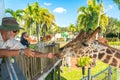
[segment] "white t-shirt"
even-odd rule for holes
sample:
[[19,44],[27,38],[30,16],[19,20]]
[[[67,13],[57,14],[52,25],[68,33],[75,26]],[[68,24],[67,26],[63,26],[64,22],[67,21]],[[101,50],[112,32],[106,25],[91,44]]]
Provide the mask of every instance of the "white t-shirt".
[[[13,38],[10,39],[6,41],[3,40],[1,33],[0,34],[0,49],[7,49],[8,48],[12,50],[12,49],[16,50],[14,49],[24,49],[27,48],[20,43],[20,42]],[[0,62],[1,64],[2,59],[1,57]]]

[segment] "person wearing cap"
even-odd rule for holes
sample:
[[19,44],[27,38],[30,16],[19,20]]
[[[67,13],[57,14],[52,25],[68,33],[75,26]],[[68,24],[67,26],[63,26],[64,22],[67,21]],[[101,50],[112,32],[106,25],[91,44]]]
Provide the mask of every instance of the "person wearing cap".
[[[18,33],[20,29],[24,29],[23,28],[19,26],[15,18],[10,17],[6,17],[2,19],[2,25],[0,27],[0,48],[1,46],[0,51],[0,55],[1,59],[2,57],[17,56],[21,54],[21,51],[23,53],[24,51],[24,55],[30,57],[28,56],[35,57],[44,57],[53,58],[54,57],[53,53],[41,54],[37,54],[42,52],[37,52],[23,46],[22,46],[20,42],[14,39],[15,37]],[[2,48],[2,45],[3,47],[6,42],[6,46],[5,48]],[[8,48],[9,46],[10,50],[6,49],[6,47]],[[12,50],[13,47],[15,50]],[[10,40],[11,43],[9,43]],[[14,48],[15,45],[16,48]]]
[[[2,19],[2,23],[0,27],[0,65],[2,62],[4,57],[5,58],[12,57],[22,55],[24,55],[28,57],[38,57],[42,58],[40,57],[49,58],[54,58],[55,56],[54,54],[50,52],[45,54],[39,54],[43,52],[37,52],[32,50],[32,49],[24,47],[20,42],[15,39],[15,36],[18,34],[19,30],[24,30],[22,29],[24,28],[20,27],[15,18],[11,17],[5,17]],[[6,80],[5,78],[1,80]],[[7,80],[9,80],[8,78]]]

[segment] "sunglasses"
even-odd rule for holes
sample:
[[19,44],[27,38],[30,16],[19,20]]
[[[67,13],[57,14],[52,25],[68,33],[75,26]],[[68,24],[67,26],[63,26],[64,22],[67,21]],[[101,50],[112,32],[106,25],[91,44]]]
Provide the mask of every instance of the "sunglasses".
[[15,33],[19,32],[19,30],[13,30],[13,33]]

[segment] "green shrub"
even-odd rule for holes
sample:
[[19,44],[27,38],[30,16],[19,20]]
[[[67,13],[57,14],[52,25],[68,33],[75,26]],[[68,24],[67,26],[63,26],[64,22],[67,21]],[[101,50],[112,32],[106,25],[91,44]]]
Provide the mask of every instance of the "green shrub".
[[78,62],[78,66],[81,67],[89,65],[91,62],[91,58],[88,56],[84,56],[80,58],[79,58],[77,62]]
[[29,48],[34,49],[35,49],[35,44],[31,44],[29,47]]
[[107,38],[107,40],[111,42],[114,41],[119,41],[119,38]]

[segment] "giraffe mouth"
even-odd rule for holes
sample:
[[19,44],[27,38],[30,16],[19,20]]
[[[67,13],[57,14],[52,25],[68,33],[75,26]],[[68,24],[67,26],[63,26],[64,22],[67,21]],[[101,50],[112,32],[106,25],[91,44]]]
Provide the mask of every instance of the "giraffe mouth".
[[82,41],[82,45],[86,47],[88,46],[88,44],[83,42]]
[[64,55],[63,53],[55,53],[54,56],[55,54],[56,58],[61,59],[65,56]]

